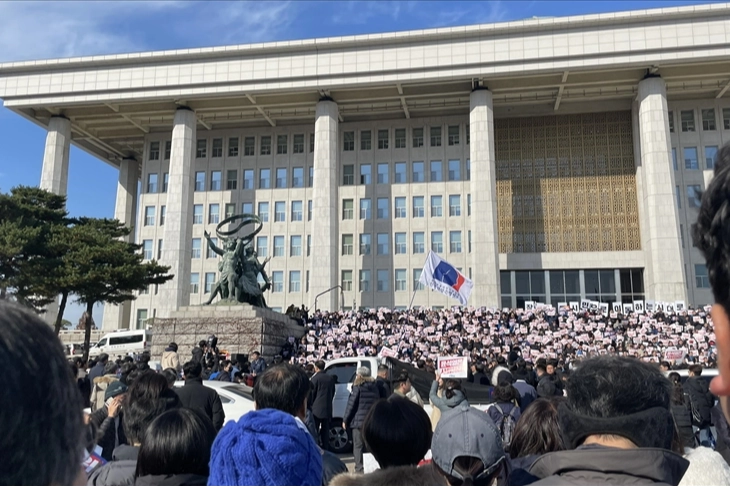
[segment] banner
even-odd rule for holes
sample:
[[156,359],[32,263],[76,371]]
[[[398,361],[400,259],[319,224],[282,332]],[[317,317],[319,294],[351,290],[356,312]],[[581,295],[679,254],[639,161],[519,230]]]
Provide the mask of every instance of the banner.
[[624,314],[628,314],[632,312],[633,310],[633,304],[631,303],[624,303],[623,306],[623,312]]
[[430,250],[420,277],[419,282],[432,289],[454,299],[458,300],[462,306],[465,306],[473,288],[473,281],[467,278],[453,266]]
[[581,302],[580,306],[581,310],[588,310],[590,306],[591,302],[590,300],[586,299],[582,299]]
[[685,356],[685,352],[682,350],[673,349],[669,349],[665,351],[664,357],[666,361],[673,362],[677,363],[677,362],[681,363]]
[[528,311],[534,311],[535,309],[535,302],[533,301],[525,301],[525,310]]
[[442,378],[467,378],[468,374],[468,357],[438,357],[437,364],[438,369],[441,373]]
[[606,303],[600,303],[599,306],[600,311],[601,309],[602,314],[607,315],[609,310],[609,305]]
[[676,301],[675,304],[675,310],[678,312],[682,312],[686,310],[686,305],[684,301]]

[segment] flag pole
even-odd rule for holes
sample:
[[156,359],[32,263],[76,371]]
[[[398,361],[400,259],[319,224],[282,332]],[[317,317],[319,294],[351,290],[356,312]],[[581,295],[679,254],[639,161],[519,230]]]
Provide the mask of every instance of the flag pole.
[[[412,304],[415,297],[416,292],[418,288],[414,286],[414,290],[409,304],[409,313],[412,308]],[[429,253],[424,261],[424,264],[422,268],[422,274],[423,272],[423,268],[424,268],[432,251],[430,249]],[[420,276],[419,278],[419,283],[420,281]]]

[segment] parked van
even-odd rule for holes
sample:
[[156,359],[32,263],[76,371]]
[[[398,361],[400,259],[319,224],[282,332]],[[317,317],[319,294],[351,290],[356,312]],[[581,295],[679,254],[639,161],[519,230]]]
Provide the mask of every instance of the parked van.
[[123,356],[132,353],[141,353],[146,350],[149,351],[151,346],[151,332],[148,330],[130,330],[126,331],[120,331],[109,333],[103,336],[99,342],[91,347],[89,353],[89,357],[95,357],[103,353],[107,353],[110,357]]

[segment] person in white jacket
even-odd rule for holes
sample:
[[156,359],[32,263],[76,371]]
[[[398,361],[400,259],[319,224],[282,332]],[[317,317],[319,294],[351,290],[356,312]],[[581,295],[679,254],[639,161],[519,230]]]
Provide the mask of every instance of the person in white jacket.
[[179,375],[182,369],[177,351],[178,347],[175,342],[171,342],[168,346],[163,353],[161,362],[161,366],[163,370],[170,368],[174,369]]

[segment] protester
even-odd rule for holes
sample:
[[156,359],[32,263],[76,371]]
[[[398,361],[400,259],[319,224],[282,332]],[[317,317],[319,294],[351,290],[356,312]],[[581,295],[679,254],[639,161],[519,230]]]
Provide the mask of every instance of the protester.
[[517,391],[519,395],[519,406],[523,412],[533,401],[537,399],[537,392],[535,388],[527,382],[529,375],[528,371],[526,369],[526,362],[521,357],[515,361],[515,367],[512,371],[512,375],[515,379],[512,385]]
[[216,436],[216,432],[210,420],[197,410],[175,409],[164,413],[155,419],[146,430],[140,448],[135,471],[135,485],[207,485],[212,444]]
[[[440,373],[436,372],[436,378],[432,384],[429,396],[431,402],[439,411],[444,412],[456,407],[462,403],[468,404],[466,397],[461,388],[461,383],[455,379],[442,379]],[[438,396],[438,389],[443,389],[443,397]]]
[[692,427],[692,416],[689,400],[683,388],[680,375],[675,372],[670,372],[668,378],[672,384],[671,407],[671,411],[680,441],[684,449],[697,447],[698,443]]
[[711,439],[712,435],[710,430],[711,420],[710,412],[715,402],[715,398],[709,390],[709,385],[708,381],[701,377],[703,369],[701,365],[695,364],[689,367],[689,376],[684,385],[684,389],[688,396],[692,413],[692,425],[698,429],[698,440],[701,445],[706,446],[711,446]]
[[101,457],[108,461],[112,460],[114,450],[119,446],[127,443],[127,441],[123,426],[123,414],[121,410],[122,403],[128,388],[122,381],[116,381],[111,383],[105,392],[105,399],[104,406],[91,414],[90,421],[97,429],[96,444],[102,448]]
[[490,384],[489,380],[485,373],[485,365],[481,363],[471,363],[470,366],[470,377],[468,378],[469,382],[479,385],[489,386]]
[[117,373],[119,366],[114,362],[108,361],[104,368],[103,375],[95,378],[93,382],[91,400],[91,406],[92,412],[102,408],[105,402],[105,393],[108,386],[112,383],[118,381]]
[[91,408],[90,400],[92,387],[91,382],[86,371],[86,362],[82,358],[78,357],[73,360],[76,367],[77,375],[76,373],[77,382],[81,395],[84,408]]
[[209,418],[218,432],[222,428],[225,420],[225,413],[223,409],[221,399],[216,391],[203,385],[201,376],[202,372],[202,367],[200,363],[189,361],[183,365],[183,373],[185,381],[185,386],[175,389],[182,406],[191,409],[197,409]]
[[314,374],[311,379],[310,405],[317,434],[316,439],[318,439],[320,446],[325,450],[329,450],[329,437],[330,425],[333,414],[333,401],[335,393],[336,383],[335,377],[324,373],[325,362],[320,360],[314,363]]
[[251,370],[251,374],[255,377],[263,373],[266,368],[266,363],[264,359],[260,355],[259,351],[254,351],[251,355],[252,360],[250,366]]
[[178,374],[176,370],[171,368],[168,368],[163,370],[163,372],[162,372],[166,379],[168,384],[168,387],[172,389],[174,386],[175,382],[177,382],[178,378]]
[[232,364],[230,360],[223,360],[220,364],[220,371],[216,379],[218,381],[227,382],[231,382],[232,376],[231,378]]
[[88,376],[89,380],[92,384],[97,377],[101,377],[104,373],[105,368],[109,360],[108,354],[104,353],[99,355],[95,364],[89,371]]
[[509,448],[516,424],[520,418],[521,410],[518,404],[518,394],[515,388],[508,382],[504,381],[494,388],[493,398],[495,402],[490,405],[487,411],[500,434],[504,448]]
[[372,378],[370,369],[366,367],[359,367],[356,372],[356,378],[353,384],[352,390],[345,410],[342,427],[347,430],[351,430],[351,434],[353,442],[353,453],[356,473],[363,473],[364,469],[363,462],[363,441],[361,429],[365,418],[369,410],[378,399],[385,398],[381,395],[381,391],[377,386]]
[[171,342],[168,347],[164,351],[162,357],[161,363],[161,367],[164,369],[173,368],[178,374],[181,370],[181,366],[179,358],[177,351],[178,350],[178,346],[175,342]]
[[200,340],[197,347],[192,348],[192,357],[191,359],[193,362],[200,363],[204,369],[204,356],[206,352],[207,346],[207,342],[204,340]]
[[392,393],[390,385],[388,382],[388,376],[389,370],[387,365],[382,364],[378,366],[377,375],[375,382],[380,392],[381,397],[386,398],[390,397]]

